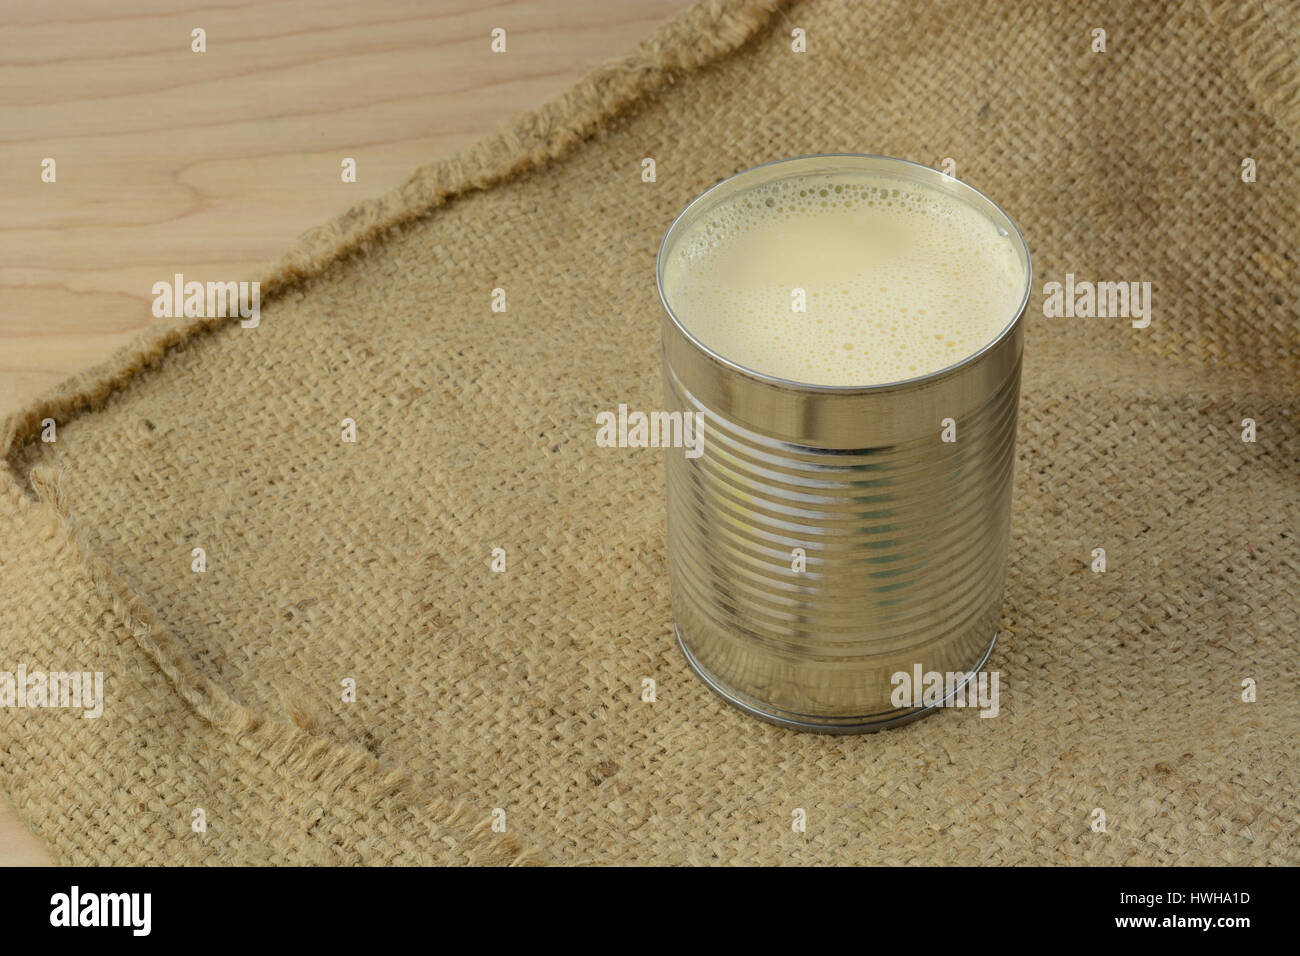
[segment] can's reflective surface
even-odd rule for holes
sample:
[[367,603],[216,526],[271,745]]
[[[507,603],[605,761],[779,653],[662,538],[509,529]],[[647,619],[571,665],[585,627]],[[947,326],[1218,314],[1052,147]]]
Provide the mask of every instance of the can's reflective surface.
[[[894,705],[892,676],[900,672],[974,673],[984,664],[996,639],[1007,550],[1022,347],[1022,320],[1032,280],[1028,252],[1012,220],[981,193],[930,168],[885,157],[830,155],[785,160],[746,171],[711,188],[687,207],[665,234],[658,265],[661,299],[664,256],[697,217],[738,192],[778,179],[828,172],[878,172],[961,197],[1013,237],[1025,268],[1025,294],[1018,313],[991,344],[953,367],[901,383],[861,387],[814,386],[782,381],[741,368],[695,341],[664,300],[663,359],[666,410],[704,414],[703,454],[690,458],[679,449],[666,450],[668,541],[672,605],[677,637],[692,667],[721,696],[756,716],[799,729],[838,733],[870,731],[914,718],[932,708]],[[954,420],[957,441],[942,441],[943,420]]]

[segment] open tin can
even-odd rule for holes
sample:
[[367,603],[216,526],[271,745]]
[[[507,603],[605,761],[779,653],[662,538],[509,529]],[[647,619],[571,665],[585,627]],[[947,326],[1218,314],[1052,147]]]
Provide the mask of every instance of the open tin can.
[[[704,441],[699,457],[666,452],[668,550],[672,609],[677,638],[690,665],[713,691],[754,716],[796,729],[832,733],[868,732],[906,722],[949,702],[988,660],[997,639],[1008,545],[1024,317],[1033,278],[1027,246],[1010,217],[979,191],[934,169],[890,157],[833,154],[781,160],[744,171],[713,186],[688,205],[668,228],[658,252],[657,277],[663,313],[664,406],[669,412],[703,413]],[[1025,286],[1019,309],[997,336],[976,353],[942,370],[889,384],[855,386],[810,385],[775,378],[743,367],[700,343],[679,320],[663,290],[664,263],[683,234],[700,216],[740,193],[777,180],[847,173],[880,175],[951,195],[980,211],[1012,242],[1024,268]],[[897,706],[896,674],[963,674],[939,702]],[[954,420],[958,441],[941,439],[945,419]],[[796,548],[806,556],[801,571],[791,569]]]

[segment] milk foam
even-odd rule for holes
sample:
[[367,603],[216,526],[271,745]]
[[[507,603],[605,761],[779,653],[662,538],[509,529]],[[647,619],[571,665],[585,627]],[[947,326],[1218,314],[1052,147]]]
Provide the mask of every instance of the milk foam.
[[[1003,236],[992,222],[964,201],[919,185],[876,175],[821,174],[765,184],[732,197],[694,222],[668,251],[663,268],[664,295],[682,325],[709,349],[742,366],[783,379],[822,385],[869,385],[898,381],[946,368],[982,349],[1017,315],[1027,279],[1011,236]],[[792,310],[794,289],[805,290],[806,313]]]

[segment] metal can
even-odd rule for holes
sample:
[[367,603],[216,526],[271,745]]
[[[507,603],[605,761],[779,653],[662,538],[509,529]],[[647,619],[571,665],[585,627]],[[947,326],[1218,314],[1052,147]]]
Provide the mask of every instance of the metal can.
[[[795,729],[831,733],[869,732],[912,720],[945,704],[959,685],[934,704],[897,706],[896,675],[921,670],[975,677],[996,644],[1008,547],[1024,317],[1032,281],[1028,248],[1011,218],[981,192],[934,169],[889,157],[831,154],[780,160],[739,173],[701,193],[670,225],[659,248],[657,279],[663,310],[663,372],[667,411],[704,414],[705,440],[698,458],[666,451],[667,531],[671,600],[676,636],[689,664],[712,690],[751,715]],[[885,175],[957,197],[986,215],[1023,257],[1025,289],[1018,312],[986,347],[950,367],[904,381],[866,386],[809,385],[778,379],[740,366],[700,343],[680,322],[664,293],[663,266],[675,243],[698,217],[745,190],[785,178],[858,172]],[[943,420],[953,419],[958,441],[942,441]],[[795,548],[807,556],[800,574],[791,570]]]

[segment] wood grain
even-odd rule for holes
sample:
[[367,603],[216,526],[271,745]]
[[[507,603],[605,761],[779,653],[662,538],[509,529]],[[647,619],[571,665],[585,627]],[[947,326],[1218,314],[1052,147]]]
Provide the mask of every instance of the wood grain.
[[[101,361],[151,323],[152,284],[180,272],[197,281],[252,279],[307,229],[400,183],[416,167],[487,135],[512,114],[540,105],[604,61],[626,51],[684,5],[686,0],[368,0],[364,3],[288,2],[205,4],[185,9],[165,0],[75,1],[0,9],[0,165],[4,178],[0,247],[0,416],[20,407],[70,374]],[[47,861],[49,853],[4,801],[0,801],[0,865]],[[345,156],[357,160],[357,183],[342,183],[339,166]],[[506,29],[507,52],[491,53],[491,30]],[[206,30],[206,53],[191,52],[191,31]],[[55,159],[57,182],[41,182],[42,160]]]

